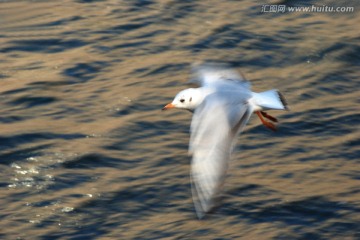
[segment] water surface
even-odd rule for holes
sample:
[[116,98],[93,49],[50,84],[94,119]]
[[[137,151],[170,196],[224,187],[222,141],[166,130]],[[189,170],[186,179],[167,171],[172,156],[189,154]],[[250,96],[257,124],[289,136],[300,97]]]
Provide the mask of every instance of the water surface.
[[[67,0],[63,1],[3,1],[0,5],[1,24],[0,29],[0,188],[1,239],[303,239],[360,239],[359,102],[359,72],[360,58],[359,5],[355,0],[342,3],[356,8],[353,13],[331,13],[303,12],[261,13],[262,5],[253,1],[191,1],[169,0],[104,1]],[[190,161],[187,152],[191,114],[185,111],[160,111],[178,91],[186,88],[190,64],[199,60],[218,60],[230,62],[250,80],[254,91],[263,91],[272,88],[280,89],[288,100],[291,112],[271,112],[280,120],[278,132],[274,133],[262,126],[254,116],[240,137],[225,186],[221,206],[203,220],[197,220],[194,212],[188,175]],[[317,1],[296,2],[292,1],[268,1],[287,6],[321,4]]]

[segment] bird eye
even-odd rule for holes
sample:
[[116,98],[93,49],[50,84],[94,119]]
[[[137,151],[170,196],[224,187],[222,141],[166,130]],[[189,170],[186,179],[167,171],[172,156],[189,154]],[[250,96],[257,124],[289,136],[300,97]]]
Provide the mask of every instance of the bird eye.
[[180,101],[182,104],[185,100],[184,99],[180,99]]

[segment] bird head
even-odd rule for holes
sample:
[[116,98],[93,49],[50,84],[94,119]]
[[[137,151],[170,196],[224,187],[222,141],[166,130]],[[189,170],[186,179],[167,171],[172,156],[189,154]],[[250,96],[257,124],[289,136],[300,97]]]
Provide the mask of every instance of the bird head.
[[194,88],[190,88],[179,92],[175,97],[173,101],[165,106],[162,110],[166,110],[172,108],[177,108],[182,109],[193,110],[201,103],[202,99],[201,94],[199,90]]

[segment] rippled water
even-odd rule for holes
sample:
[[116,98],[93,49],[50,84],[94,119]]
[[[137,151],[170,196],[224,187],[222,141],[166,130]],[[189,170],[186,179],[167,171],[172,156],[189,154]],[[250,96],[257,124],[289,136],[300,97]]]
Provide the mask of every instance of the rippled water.
[[[358,25],[360,18],[358,1],[340,1],[347,6],[355,6],[354,13],[261,13],[262,5],[253,1],[113,0],[68,0],[64,1],[1,1],[0,6],[1,23],[0,30],[0,179],[1,239],[281,239],[360,239],[359,99],[360,33]],[[178,91],[186,88],[190,64],[198,60],[220,60],[232,63],[252,82],[254,92],[277,87],[285,94],[292,112],[271,112],[280,119],[279,132],[270,132],[254,116],[241,136],[224,189],[222,204],[203,221],[197,220],[193,208],[188,174],[190,159],[187,152],[191,114],[185,111],[159,111]],[[277,4],[295,6],[295,1],[271,1]],[[320,4],[319,1],[306,1],[306,4]],[[342,4],[331,0],[329,4]]]

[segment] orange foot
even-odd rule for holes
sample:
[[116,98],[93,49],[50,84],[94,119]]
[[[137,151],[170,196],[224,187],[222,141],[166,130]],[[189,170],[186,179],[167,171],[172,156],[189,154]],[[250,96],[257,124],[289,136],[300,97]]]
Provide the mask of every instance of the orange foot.
[[268,128],[272,130],[272,131],[276,131],[277,130],[275,125],[271,122],[264,119],[264,117],[274,122],[277,122],[277,119],[276,118],[269,115],[265,112],[261,111],[257,111],[256,113],[260,119],[263,124],[264,125]]
[[260,111],[261,114],[266,118],[274,122],[278,122],[278,120],[274,117],[270,115],[263,111]]

